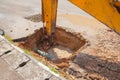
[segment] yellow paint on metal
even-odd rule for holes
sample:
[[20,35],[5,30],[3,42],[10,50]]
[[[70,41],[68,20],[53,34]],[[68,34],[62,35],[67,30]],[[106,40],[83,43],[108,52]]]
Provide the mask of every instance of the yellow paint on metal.
[[120,33],[120,12],[119,14],[117,10],[113,5],[113,1],[111,0],[68,0],[77,6],[93,16],[97,19],[101,21],[101,22],[105,24],[117,32]]
[[120,2],[114,2],[114,5],[120,7]]
[[57,10],[58,0],[42,0],[42,15],[43,23],[45,24],[46,30],[48,35],[50,36],[53,31],[54,33],[54,27],[56,27],[56,20]]

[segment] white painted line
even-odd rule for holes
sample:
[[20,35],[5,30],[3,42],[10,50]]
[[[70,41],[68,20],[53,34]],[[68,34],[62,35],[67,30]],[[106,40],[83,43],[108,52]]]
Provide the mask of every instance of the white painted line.
[[52,74],[57,77],[61,79],[62,80],[66,80],[66,79],[62,77],[58,74],[57,74],[50,70],[50,68],[49,68],[43,64],[32,57],[28,55],[28,56],[40,66],[44,69]]
[[0,38],[3,39],[4,39],[4,37],[0,35]]

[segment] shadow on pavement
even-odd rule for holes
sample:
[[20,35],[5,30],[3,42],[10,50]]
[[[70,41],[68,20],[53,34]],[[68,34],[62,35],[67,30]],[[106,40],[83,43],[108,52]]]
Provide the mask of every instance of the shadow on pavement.
[[120,80],[120,62],[110,62],[106,60],[103,60],[98,57],[86,54],[87,53],[80,53],[80,55],[79,53],[73,61],[75,63],[79,65],[79,67],[83,69],[87,72],[91,74],[97,74],[108,79],[109,80]]

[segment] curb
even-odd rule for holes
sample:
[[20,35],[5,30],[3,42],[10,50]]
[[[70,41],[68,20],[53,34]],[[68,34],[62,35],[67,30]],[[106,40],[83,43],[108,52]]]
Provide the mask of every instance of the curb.
[[4,41],[3,40],[9,44],[11,46],[17,50],[21,53],[23,54],[32,60],[40,66],[45,70],[49,72],[53,75],[57,77],[62,80],[66,80],[66,79],[62,77],[58,74],[57,74],[52,71],[46,66],[32,57],[30,55],[26,54],[25,53],[23,50],[16,46],[12,44],[6,39],[2,36],[0,34],[0,38],[3,39],[0,41]]

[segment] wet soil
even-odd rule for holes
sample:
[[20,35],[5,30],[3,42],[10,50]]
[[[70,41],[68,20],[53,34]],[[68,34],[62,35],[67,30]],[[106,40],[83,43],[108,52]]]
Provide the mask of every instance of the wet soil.
[[[67,31],[64,29],[56,27],[54,35],[53,33],[52,36],[47,36],[47,32],[46,34],[45,28],[41,28],[40,30],[36,30],[35,33],[31,35],[24,38],[14,40],[15,42],[16,40],[16,42],[21,40],[22,41],[22,45],[23,47],[33,51],[37,53],[37,54],[41,54],[42,53],[38,53],[38,50],[44,51],[42,52],[48,56],[42,55],[43,56],[47,59],[51,61],[57,65],[57,66],[61,68],[66,67],[70,66],[69,65],[69,60],[72,60],[75,56],[76,55],[78,50],[86,44],[86,40],[79,34],[72,33]],[[51,56],[52,54],[53,58],[48,58],[49,54]]]
[[74,52],[81,48],[85,43],[86,43],[84,38],[79,34],[78,35],[70,33],[71,32],[66,32],[64,29],[60,28],[56,28],[55,30],[55,34],[52,35],[52,37],[47,36],[46,32],[43,31],[43,29],[46,30],[43,28],[39,29],[41,30],[36,30],[36,32],[28,37],[27,38],[24,43],[24,45],[25,47],[30,49],[32,50],[36,50],[36,48],[40,48],[39,49],[47,52],[47,51],[50,47],[54,47],[55,46],[60,45],[64,47],[66,47],[73,51]]
[[25,19],[27,19],[34,22],[38,22],[42,21],[42,15],[40,14],[37,14],[33,15],[25,17]]

